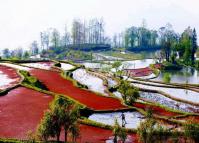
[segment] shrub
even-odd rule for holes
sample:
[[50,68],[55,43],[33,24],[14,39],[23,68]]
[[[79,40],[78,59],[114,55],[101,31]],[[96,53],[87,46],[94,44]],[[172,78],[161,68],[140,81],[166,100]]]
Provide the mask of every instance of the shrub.
[[167,83],[170,83],[171,77],[172,76],[168,73],[165,73],[163,77],[163,81]]
[[181,70],[182,68],[182,66],[176,63],[177,64],[175,64],[168,62],[163,62],[163,70]]

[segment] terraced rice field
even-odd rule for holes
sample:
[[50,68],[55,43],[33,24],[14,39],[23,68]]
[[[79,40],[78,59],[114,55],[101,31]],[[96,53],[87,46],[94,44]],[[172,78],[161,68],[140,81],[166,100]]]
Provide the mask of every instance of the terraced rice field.
[[181,102],[176,101],[165,96],[160,94],[147,92],[140,92],[140,97],[146,100],[151,102],[158,103],[161,105],[163,105],[172,109],[182,111],[184,112],[199,113],[199,106],[195,106],[190,104],[188,104]]
[[[108,97],[105,92],[106,88],[101,77],[98,77],[87,72],[86,69],[78,69],[73,72],[73,78],[80,83],[88,86],[89,90],[79,88],[73,84],[73,82],[62,77],[60,71],[59,72],[53,69],[54,62],[40,62],[36,63],[28,63],[19,65],[8,63],[0,63],[0,78],[5,80],[1,87],[6,88],[18,84],[21,78],[17,73],[17,70],[24,70],[29,71],[31,75],[36,77],[40,81],[48,87],[49,91],[66,96],[82,104],[95,111],[103,111],[103,113],[100,112],[91,114],[88,118],[89,120],[107,125],[114,126],[114,121],[116,118],[121,126],[121,114],[124,113],[126,122],[125,128],[136,129],[140,123],[140,122],[145,120],[145,116],[137,111],[141,110],[146,112],[149,109],[151,109],[155,117],[171,118],[175,116],[183,115],[182,113],[174,112],[160,106],[156,105],[156,103],[175,110],[192,113],[198,113],[199,107],[186,103],[177,101],[164,96],[164,95],[156,93],[144,92],[140,91],[140,99],[133,103],[132,107],[135,107],[140,110],[131,110],[125,111],[122,109],[130,109],[122,103],[122,95],[118,92],[114,92],[115,97]],[[36,128],[44,114],[45,111],[48,110],[49,104],[53,99],[53,97],[21,86],[10,91],[6,94],[0,97],[0,137],[7,138],[27,139],[27,131],[35,131]],[[102,142],[113,143],[113,134],[111,130],[101,128],[82,124],[80,124],[80,137],[78,137],[77,142]],[[199,93],[193,91],[176,88],[162,87],[164,84],[153,83],[154,86],[146,85],[144,81],[138,81],[139,83],[133,83],[138,80],[130,79],[131,80],[133,85],[139,87],[148,89],[159,90],[170,95],[170,96],[191,102],[198,103],[198,97]],[[132,143],[133,142],[138,143],[138,137],[134,132],[127,135],[126,142]],[[114,87],[119,83],[113,78],[107,76],[108,87]],[[61,63],[61,69],[66,71],[74,68],[74,66],[66,63]],[[130,68],[133,63],[137,64],[136,67],[143,67],[154,61],[148,60],[141,66],[142,62],[131,62]],[[169,122],[165,121],[163,125],[167,127],[171,125]],[[64,134],[62,130],[61,140],[64,140]],[[195,115],[195,120],[198,121],[199,117]],[[179,121],[186,120],[180,117]],[[147,76],[140,76],[143,78]]]
[[44,114],[44,111],[48,109],[49,103],[50,102],[52,101],[53,97],[33,90],[22,87],[17,87],[19,88],[14,89],[7,94],[3,96],[0,96],[0,137],[9,138],[14,138],[23,139],[27,137],[28,130],[29,131],[35,131],[36,128]]
[[103,80],[102,79],[97,77],[90,74],[84,69],[78,69],[74,71],[73,74],[73,78],[80,83],[87,86],[89,90],[90,89],[92,91],[103,94],[103,95],[107,95],[107,93],[105,93],[106,88],[103,83]]
[[3,90],[10,87],[14,86],[20,82],[21,77],[18,75],[16,70],[15,69],[0,65],[0,90]]
[[36,68],[48,70],[50,70],[54,64],[54,62],[39,62],[35,63],[30,63],[20,64],[22,65],[31,67]]
[[21,70],[28,71],[32,69],[27,67],[26,67],[18,65],[19,64],[6,63],[0,63],[0,65],[5,66],[19,70]]
[[[95,113],[91,115],[90,115],[88,119],[92,120],[93,121],[94,121],[108,125],[112,125],[113,126],[116,118],[118,122],[122,127],[122,112],[115,112],[113,113]],[[125,125],[126,128],[136,129],[140,122],[143,121],[143,115],[138,112],[134,111],[136,112],[123,112],[123,113],[125,117],[126,124]]]
[[75,68],[73,65],[65,63],[61,63],[61,68],[66,71],[69,70],[73,69],[74,68]]
[[137,87],[151,90],[159,90],[171,96],[172,97],[185,101],[192,102],[198,104],[199,104],[199,93],[197,92],[185,89],[174,88],[164,87],[153,86],[147,85],[137,83],[133,83],[131,84]]
[[83,104],[87,106],[92,109],[97,110],[113,110],[126,108],[125,106],[121,104],[120,100],[113,98],[106,97],[100,96],[90,91],[80,89],[74,85],[73,85],[72,81],[67,80],[62,78],[60,74],[61,73],[59,73],[52,71],[47,71],[34,69],[30,71],[31,74],[36,77],[42,82],[46,85],[49,90],[56,93],[63,94],[74,99]]

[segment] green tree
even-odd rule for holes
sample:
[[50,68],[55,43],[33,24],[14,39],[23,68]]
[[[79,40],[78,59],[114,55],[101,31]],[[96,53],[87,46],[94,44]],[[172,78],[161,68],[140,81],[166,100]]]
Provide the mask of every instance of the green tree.
[[119,61],[114,62],[112,65],[112,69],[113,67],[116,71],[116,74],[119,70],[119,67],[123,64]]
[[46,140],[50,137],[55,137],[56,135],[57,141],[59,141],[61,129],[64,128],[65,136],[65,142],[67,142],[67,139],[68,133],[72,133],[71,134],[74,142],[79,133],[78,126],[79,110],[79,105],[78,105],[64,97],[60,96],[56,96],[52,103],[51,102],[50,111],[46,112],[45,115],[38,128],[38,132],[41,137]]
[[79,117],[79,106],[75,104],[71,101],[67,99],[64,97],[58,96],[60,97],[56,98],[52,104],[51,108],[54,114],[55,113],[57,115],[61,126],[63,126],[65,131],[65,142],[67,142],[68,133],[71,131],[75,130],[77,130],[73,128],[77,127],[77,121]]
[[57,141],[59,141],[59,134],[56,134],[56,132],[59,132],[60,133],[61,129],[62,128],[57,126],[57,123],[58,125],[57,120],[54,119],[54,115],[51,113],[53,112],[47,111],[44,116],[39,125],[37,130],[39,135],[43,141],[44,140],[47,141],[49,137],[55,137],[55,136],[57,137]]
[[60,34],[58,30],[57,29],[53,29],[51,41],[53,45],[53,49],[54,47],[56,49],[60,44]]
[[24,56],[25,59],[29,58],[30,55],[28,51],[25,51]]
[[165,27],[161,27],[159,30],[160,36],[160,41],[162,48],[162,50],[166,59],[166,61],[170,61],[171,51],[171,49],[173,44],[177,39],[177,35],[173,29],[171,24],[168,23]]
[[115,119],[115,123],[113,128],[113,132],[114,136],[113,142],[116,143],[118,142],[118,138],[119,139],[124,143],[127,137],[127,135],[125,129],[122,128],[119,124],[117,120],[118,119]]
[[197,43],[197,36],[195,28],[194,28],[192,36],[192,43],[191,56],[192,65],[194,65],[195,61],[195,54],[197,50],[197,46],[198,48]]
[[190,65],[191,63],[191,54],[192,50],[191,52],[192,46],[192,40],[191,42],[192,36],[192,31],[190,27],[188,27],[182,34],[180,41],[181,50],[182,48],[183,50],[183,55],[182,57],[183,61],[186,65]]
[[155,125],[156,123],[154,119],[153,118],[149,118],[145,120],[146,121],[141,122],[137,130],[137,133],[139,137],[139,141],[145,143],[154,143],[155,141],[153,137],[155,132]]
[[9,58],[10,56],[10,52],[8,48],[7,48],[3,50],[3,55],[5,58]]
[[131,86],[129,81],[126,81],[122,80],[118,90],[122,93],[122,97],[125,103],[129,105],[131,105],[139,96],[139,90],[136,88],[132,86]]

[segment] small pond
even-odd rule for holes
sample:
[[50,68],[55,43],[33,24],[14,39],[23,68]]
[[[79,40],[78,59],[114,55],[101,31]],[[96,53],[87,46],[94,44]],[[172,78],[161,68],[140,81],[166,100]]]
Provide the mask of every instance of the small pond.
[[171,81],[169,82],[174,83],[186,83],[195,84],[199,84],[199,71],[193,68],[185,67],[181,70],[179,71],[162,71],[158,77],[154,79],[151,80],[158,81],[163,81],[164,76],[165,74],[169,74],[171,77]]

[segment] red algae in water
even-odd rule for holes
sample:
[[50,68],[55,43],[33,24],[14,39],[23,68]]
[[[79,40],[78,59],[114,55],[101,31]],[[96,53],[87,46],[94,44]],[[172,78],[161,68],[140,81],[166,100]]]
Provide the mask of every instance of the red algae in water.
[[127,108],[125,106],[121,104],[120,100],[114,98],[104,97],[96,94],[90,91],[81,89],[73,85],[72,81],[67,80],[61,77],[60,73],[52,71],[49,71],[43,70],[34,69],[30,71],[31,74],[36,77],[47,86],[48,89],[53,92],[66,95],[76,100],[90,108],[94,109],[95,110],[111,110]]
[[2,96],[0,98],[0,137],[5,138],[15,138],[22,139],[26,138],[27,132],[30,131],[34,131],[39,123],[44,114],[44,111],[48,109],[49,102],[51,102],[53,98],[54,97],[32,90],[27,88],[21,87],[17,87],[19,88],[14,89],[7,94],[8,95]]

